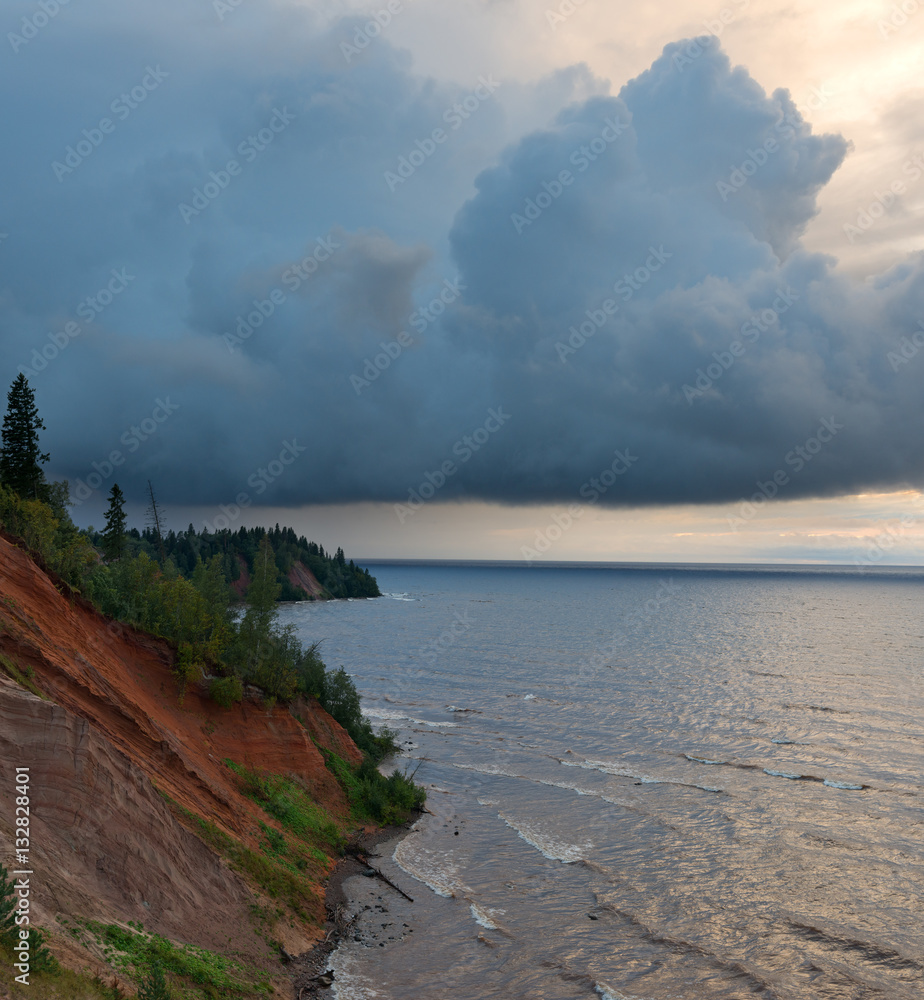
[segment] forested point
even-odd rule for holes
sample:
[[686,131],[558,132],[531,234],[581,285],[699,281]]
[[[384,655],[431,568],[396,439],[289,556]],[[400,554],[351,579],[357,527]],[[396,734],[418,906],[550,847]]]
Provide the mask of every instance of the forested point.
[[[49,569],[111,619],[127,623],[167,640],[176,649],[175,672],[181,701],[192,683],[206,690],[215,701],[227,707],[242,700],[248,685],[261,691],[266,703],[289,702],[300,696],[317,698],[370,759],[379,759],[396,748],[390,731],[375,734],[361,712],[358,692],[345,670],[328,671],[318,653],[319,643],[302,644],[293,625],[279,625],[278,600],[380,596],[377,584],[367,571],[347,561],[341,548],[333,556],[289,528],[245,528],[208,533],[165,531],[165,513],[149,481],[146,529],[126,529],[125,496],[117,483],[111,486],[103,531],[80,530],[71,519],[68,482],[48,482],[41,467],[50,459],[39,447],[39,432],[44,429],[28,382],[21,374],[10,388],[0,450],[0,524]],[[291,580],[299,578],[317,591],[313,595]]]
[[[217,555],[224,580],[240,598],[247,581],[253,580],[255,560],[264,538],[268,538],[274,554],[281,601],[381,597],[376,580],[367,570],[346,559],[341,547],[332,555],[320,545],[296,534],[295,530],[276,525],[274,529],[240,527],[238,531],[196,532],[191,523],[186,530],[177,533],[170,529],[161,539],[154,528],[132,529],[125,532],[124,555],[133,556],[143,553],[153,559],[159,558],[162,551],[184,578],[191,579],[198,561],[211,562]],[[290,579],[300,564],[312,574],[323,590],[314,595]],[[93,545],[105,549],[105,532],[90,530],[89,537]]]

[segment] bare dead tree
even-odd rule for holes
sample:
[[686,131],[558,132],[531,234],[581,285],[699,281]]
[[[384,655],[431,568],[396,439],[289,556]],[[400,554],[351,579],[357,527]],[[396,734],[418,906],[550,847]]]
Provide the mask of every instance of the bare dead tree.
[[148,479],[148,486],[149,504],[146,513],[147,523],[153,530],[156,536],[162,565],[166,565],[166,555],[163,538],[164,512],[156,497],[151,481]]

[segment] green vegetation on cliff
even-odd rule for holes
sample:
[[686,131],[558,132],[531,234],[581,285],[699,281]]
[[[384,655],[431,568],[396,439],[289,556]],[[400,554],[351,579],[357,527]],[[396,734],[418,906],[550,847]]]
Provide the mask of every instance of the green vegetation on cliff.
[[[263,810],[246,844],[166,797],[176,816],[274,904],[264,923],[292,917],[310,922],[323,913],[318,884],[357,822],[399,822],[424,805],[424,792],[405,774],[382,775],[376,765],[396,750],[393,732],[376,733],[361,711],[359,693],[345,670],[328,671],[319,655],[319,643],[302,644],[293,626],[280,626],[278,600],[308,597],[371,597],[380,594],[373,578],[338,551],[332,555],[286,528],[209,532],[162,533],[162,513],[151,488],[154,528],[125,531],[124,494],[113,484],[104,532],[80,531],[69,516],[68,483],[47,483],[40,467],[47,458],[38,447],[38,431],[43,428],[26,382],[18,379],[11,394],[0,459],[0,526],[17,538],[70,602],[85,598],[107,617],[165,639],[171,650],[180,704],[192,685],[225,708],[255,695],[269,705],[315,698],[346,731],[364,756],[358,767],[321,747],[326,763],[346,794],[352,811],[347,817],[328,813],[296,775],[260,773],[228,760],[244,794]],[[69,933],[138,985],[145,1000],[264,996],[269,990],[268,977],[229,959],[147,933],[143,927],[76,921]],[[119,986],[57,967],[35,927],[29,940],[39,994],[52,1000],[112,1000],[123,995]],[[5,870],[0,865],[0,952],[10,953],[9,919],[13,902]],[[0,670],[43,697],[31,667],[3,655]],[[0,987],[18,998],[22,993],[0,973]],[[303,582],[320,593],[310,595],[292,580]]]

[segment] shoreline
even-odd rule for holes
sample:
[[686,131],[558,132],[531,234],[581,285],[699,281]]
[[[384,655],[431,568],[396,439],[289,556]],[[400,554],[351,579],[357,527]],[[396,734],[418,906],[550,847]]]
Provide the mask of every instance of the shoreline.
[[[366,873],[369,867],[362,858],[372,855],[378,846],[408,833],[421,814],[417,814],[406,822],[359,832],[352,838],[345,849],[345,854],[332,868],[325,886],[325,906],[327,917],[324,927],[325,936],[310,949],[292,959],[294,1000],[325,1000],[332,983],[322,980],[329,956],[336,950],[347,935],[353,933],[353,926],[358,914],[348,914],[350,900],[344,889],[344,883],[349,879]],[[389,885],[389,891],[395,892],[395,887]]]

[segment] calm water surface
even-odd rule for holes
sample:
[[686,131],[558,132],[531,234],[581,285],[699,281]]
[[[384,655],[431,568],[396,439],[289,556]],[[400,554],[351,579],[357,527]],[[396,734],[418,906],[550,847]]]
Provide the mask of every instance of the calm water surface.
[[385,599],[285,607],[283,615],[308,641],[322,637],[324,660],[353,674],[370,718],[399,730],[417,779],[429,787],[428,809],[412,834],[386,847],[381,869],[415,899],[413,904],[365,878],[351,880],[363,941],[347,943],[334,957],[337,1000],[481,998],[512,1000],[805,998],[909,1000],[924,997],[924,731],[924,572],[914,571],[858,576],[827,571],[371,566]]

